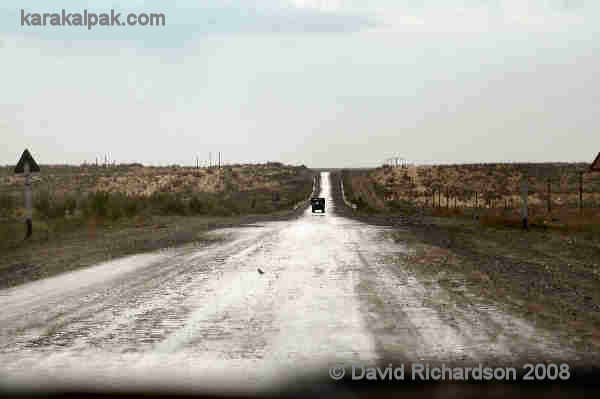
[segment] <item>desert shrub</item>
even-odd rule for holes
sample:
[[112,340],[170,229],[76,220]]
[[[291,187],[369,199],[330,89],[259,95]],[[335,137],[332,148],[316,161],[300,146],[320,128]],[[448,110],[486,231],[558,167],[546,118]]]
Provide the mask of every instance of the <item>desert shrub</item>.
[[194,196],[195,197],[192,197],[189,203],[189,207],[190,211],[194,214],[201,214],[206,211],[206,208],[203,202],[198,197]]
[[125,214],[123,207],[123,203],[117,199],[116,198],[112,198],[108,203],[108,207],[107,214],[110,219],[114,221],[119,219],[123,217]]
[[187,212],[187,208],[185,203],[179,196],[171,194],[163,193],[154,193],[151,197],[151,202],[154,209],[156,211],[160,214],[173,215],[185,215]]
[[215,202],[211,210],[211,214],[217,216],[231,216],[235,213],[223,202],[218,201],[220,202]]
[[142,196],[133,196],[117,193],[112,193],[98,191],[93,193],[88,194],[87,201],[83,202],[81,207],[85,216],[90,217],[95,217],[101,219],[108,218],[114,221],[124,217],[133,217],[141,213],[146,207],[147,200]]
[[144,201],[143,197],[138,197],[126,196],[123,200],[123,211],[126,217],[132,217],[138,215],[141,211],[143,207]]
[[13,221],[6,222],[0,223],[0,248],[9,248],[14,242],[16,237],[22,238],[23,231],[22,223],[17,223]]
[[34,207],[36,211],[45,216],[47,216],[50,214],[51,206],[51,201],[49,192],[45,190],[41,190],[38,194],[35,199],[34,203]]
[[230,215],[236,215],[242,213],[243,205],[244,204],[240,203],[233,198],[224,201],[223,205]]
[[273,199],[273,193],[269,190],[264,188],[247,191],[239,192],[234,195],[238,211],[253,213],[267,213],[276,209]]
[[88,199],[88,204],[85,210],[87,211],[89,215],[94,216],[100,218],[104,218],[108,216],[109,203],[110,199],[110,195],[108,192],[98,191],[89,194]]
[[1,194],[0,195],[0,210],[5,211],[12,211],[16,206],[17,202],[15,198],[7,193],[3,193]]
[[77,207],[77,202],[75,198],[69,197],[70,198],[66,198],[64,202],[65,204],[65,210],[67,211],[72,215]]
[[52,198],[48,191],[44,190],[39,192],[34,201],[34,207],[39,214],[47,218],[60,218],[65,216],[65,211],[68,209],[75,209],[77,203],[70,199],[58,198]]
[[52,201],[49,211],[47,215],[50,218],[61,218],[65,216],[66,208],[67,210],[66,204],[66,200],[62,199],[58,200]]
[[141,209],[141,203],[143,203],[143,197],[135,196],[131,196],[119,193],[109,195],[107,207],[107,217],[114,221],[124,217],[132,217],[138,214]]
[[389,200],[386,204],[390,209],[391,211],[395,212],[407,209],[407,208],[411,207],[411,204],[407,201],[403,199],[398,199],[390,201]]
[[377,213],[380,211],[372,206],[360,196],[357,197],[359,198],[355,198],[354,201],[357,207],[357,210],[360,211],[368,213]]
[[170,197],[165,206],[162,210],[167,214],[181,215],[185,215],[187,212],[186,204],[180,199],[176,197]]

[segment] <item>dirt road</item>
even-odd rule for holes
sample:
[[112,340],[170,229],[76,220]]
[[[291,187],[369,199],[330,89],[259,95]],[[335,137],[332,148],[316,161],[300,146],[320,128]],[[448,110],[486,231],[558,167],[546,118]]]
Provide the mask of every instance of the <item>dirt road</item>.
[[122,378],[144,385],[162,379],[174,383],[203,386],[231,387],[233,380],[259,387],[276,379],[334,362],[373,362],[391,356],[408,360],[506,362],[579,359],[580,354],[559,342],[550,331],[539,330],[523,320],[503,312],[472,294],[450,292],[431,281],[422,281],[398,264],[389,264],[394,254],[411,252],[409,248],[385,238],[385,229],[334,215],[328,173],[322,175],[322,194],[327,200],[327,213],[320,215],[307,210],[303,218],[215,231],[226,239],[201,249],[190,246],[133,256],[0,291],[0,374],[17,380],[66,383],[88,378],[99,384],[113,384]]

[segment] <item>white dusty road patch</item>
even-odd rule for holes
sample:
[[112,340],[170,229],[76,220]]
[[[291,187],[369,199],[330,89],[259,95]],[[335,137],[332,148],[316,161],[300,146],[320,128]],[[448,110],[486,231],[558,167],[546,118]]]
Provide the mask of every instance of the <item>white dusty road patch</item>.
[[573,356],[569,349],[560,347],[549,332],[539,331],[524,321],[479,304],[474,296],[467,303],[453,301],[453,297],[435,284],[425,284],[398,265],[386,263],[386,255],[409,250],[401,245],[380,239],[381,229],[334,215],[328,176],[323,174],[321,195],[327,198],[327,214],[312,214],[309,210],[298,220],[222,230],[231,240],[199,250],[188,247],[126,258],[2,291],[0,295],[0,374],[13,379],[66,384],[90,379],[96,384],[155,384],[159,381],[195,387],[234,388],[233,379],[245,387],[263,388],[281,378],[335,362],[356,363],[374,362],[393,353],[410,360],[512,360],[524,356]]

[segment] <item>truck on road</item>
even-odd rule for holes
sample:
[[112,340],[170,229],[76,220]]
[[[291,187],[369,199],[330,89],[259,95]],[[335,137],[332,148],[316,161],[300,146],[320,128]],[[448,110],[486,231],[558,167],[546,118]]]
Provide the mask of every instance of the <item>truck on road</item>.
[[314,213],[318,210],[319,210],[323,213],[325,213],[325,198],[319,197],[315,197],[311,199],[312,212]]

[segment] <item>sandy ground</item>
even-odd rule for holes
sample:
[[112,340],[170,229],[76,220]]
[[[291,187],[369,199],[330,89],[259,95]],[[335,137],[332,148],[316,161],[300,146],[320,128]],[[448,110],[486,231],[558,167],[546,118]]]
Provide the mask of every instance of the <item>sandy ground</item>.
[[394,228],[370,225],[340,215],[332,198],[333,191],[326,173],[322,180],[322,194],[329,204],[326,214],[313,214],[307,209],[300,218],[216,230],[208,235],[215,241],[199,248],[193,244],[122,258],[48,278],[0,290],[0,374],[12,380],[32,384],[65,384],[87,381],[97,386],[116,386],[127,383],[145,386],[161,381],[178,386],[199,386],[225,390],[243,387],[244,392],[260,391],[306,370],[315,370],[336,362],[346,364],[378,362],[389,358],[439,362],[484,362],[507,365],[553,361],[580,362],[590,355],[554,332],[503,309],[502,303],[462,286],[453,290],[414,271],[402,259],[415,251],[410,245],[393,238]]

